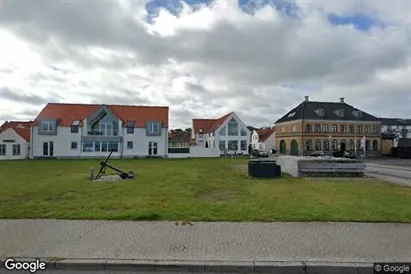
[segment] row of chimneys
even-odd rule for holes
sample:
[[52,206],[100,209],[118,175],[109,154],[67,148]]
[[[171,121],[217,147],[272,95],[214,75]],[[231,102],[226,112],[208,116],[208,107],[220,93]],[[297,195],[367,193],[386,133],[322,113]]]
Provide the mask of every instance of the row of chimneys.
[[[340,103],[346,103],[344,101],[344,97],[340,97]],[[309,100],[309,96],[305,96],[305,101],[308,102]]]

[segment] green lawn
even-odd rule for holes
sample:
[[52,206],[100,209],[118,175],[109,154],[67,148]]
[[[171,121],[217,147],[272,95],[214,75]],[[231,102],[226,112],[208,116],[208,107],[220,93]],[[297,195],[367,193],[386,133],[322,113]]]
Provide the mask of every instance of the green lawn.
[[247,159],[222,159],[196,159],[168,160],[164,159],[110,160],[111,164],[122,169],[136,173],[136,179],[117,182],[107,182],[93,183],[87,179],[91,165],[98,169],[99,160],[46,160],[24,161],[0,161],[0,218],[49,218],[82,219],[151,220],[218,221],[365,221],[411,222],[411,187],[393,185],[370,179],[307,179],[284,176],[280,179],[249,179],[246,175]]

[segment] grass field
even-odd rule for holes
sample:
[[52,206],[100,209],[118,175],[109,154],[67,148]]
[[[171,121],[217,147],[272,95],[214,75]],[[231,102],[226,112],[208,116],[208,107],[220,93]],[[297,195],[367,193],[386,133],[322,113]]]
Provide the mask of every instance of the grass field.
[[411,222],[411,187],[393,185],[370,179],[304,179],[285,176],[280,179],[249,179],[245,172],[246,159],[188,159],[176,160],[154,159],[126,160],[110,160],[111,164],[126,171],[136,172],[136,179],[117,182],[105,182],[93,183],[88,180],[90,166],[98,167],[98,160],[62,160],[4,161],[0,162],[0,218],[42,218],[143,220],[227,221],[342,221]]

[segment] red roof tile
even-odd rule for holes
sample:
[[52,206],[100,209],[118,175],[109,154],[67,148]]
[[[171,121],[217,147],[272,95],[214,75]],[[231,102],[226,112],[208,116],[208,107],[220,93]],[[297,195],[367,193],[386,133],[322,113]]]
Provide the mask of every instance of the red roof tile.
[[[30,142],[30,129],[32,122],[33,121],[9,121],[11,122],[6,121],[3,125],[0,126],[0,133],[1,133],[10,128],[11,128],[19,135],[28,142],[29,140]],[[19,125],[23,126],[23,128],[20,128]]]
[[[145,122],[152,120],[161,121],[163,127],[168,127],[169,113],[169,107],[149,106],[121,105],[106,105],[117,117],[123,121],[123,126],[126,127],[126,121],[134,121],[136,127],[145,127]],[[104,105],[92,104],[71,104],[49,103],[43,109],[37,117],[34,124],[36,125],[40,119],[60,119],[58,126],[70,126],[76,119],[81,121],[90,116],[96,111]]]
[[219,126],[221,126],[224,122],[233,112],[231,112],[217,119],[193,119],[193,129],[195,133],[198,133],[200,128],[203,129],[203,132],[206,133],[212,132],[216,130]]
[[259,136],[259,140],[260,142],[264,142],[275,132],[275,128],[270,128],[272,129],[257,129],[256,131]]

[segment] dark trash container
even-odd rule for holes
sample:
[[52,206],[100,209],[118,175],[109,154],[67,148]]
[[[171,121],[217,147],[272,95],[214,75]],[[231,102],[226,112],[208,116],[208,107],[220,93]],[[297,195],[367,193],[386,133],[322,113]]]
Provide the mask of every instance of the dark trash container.
[[281,176],[281,166],[277,165],[275,161],[276,160],[260,159],[250,159],[248,165],[248,175],[252,177],[261,178],[276,178]]

